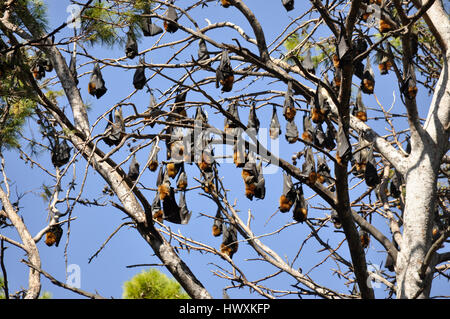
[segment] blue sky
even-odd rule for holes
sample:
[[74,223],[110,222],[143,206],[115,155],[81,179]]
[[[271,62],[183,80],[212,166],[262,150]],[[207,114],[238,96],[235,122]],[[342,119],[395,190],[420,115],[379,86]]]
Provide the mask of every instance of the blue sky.
[[[81,269],[81,289],[92,292],[97,292],[104,297],[121,298],[123,282],[146,268],[142,267],[126,268],[136,264],[160,264],[151,249],[133,228],[127,227],[122,228],[92,262],[87,262],[117,226],[126,221],[123,213],[109,205],[103,208],[78,205],[71,216],[77,219],[71,222],[70,237],[67,248],[67,264],[77,264]],[[312,268],[327,257],[327,252],[317,252],[321,247],[312,239],[302,245],[311,231],[305,224],[295,224],[283,231],[261,240],[283,257],[292,262],[301,247],[301,252],[293,265],[315,279],[320,284],[345,292],[350,291],[353,287],[342,288],[346,280],[330,273],[329,268],[338,269],[338,265],[330,261],[317,268]],[[249,201],[243,195],[244,186],[238,169],[226,163],[220,166],[220,173],[229,191],[229,200],[237,200],[240,216],[245,220],[250,208],[253,214],[252,226],[257,235],[269,233],[292,221],[292,213],[276,213],[282,182],[282,171],[265,175],[267,190],[266,199]],[[22,215],[33,236],[46,225],[46,204],[39,195],[41,184],[51,185],[52,181],[36,168],[32,168],[17,160],[18,153],[14,151],[6,154],[8,176],[14,183],[11,188],[20,192],[32,191],[24,196],[20,203]],[[91,125],[97,117],[133,91],[132,80],[134,71],[108,67],[102,70],[108,92],[99,100],[92,98],[87,92],[88,74],[80,79],[79,87],[85,103],[90,105],[89,116]],[[176,225],[165,222],[175,231],[179,230],[188,236],[219,248],[221,240],[211,236],[211,221],[200,214],[215,215],[216,208],[212,201],[194,191],[187,193],[188,208],[192,211],[192,217],[188,225]],[[228,281],[219,278],[212,273],[220,267],[230,270],[230,266],[216,256],[180,250],[180,255],[214,298],[222,298],[222,288],[229,285]],[[252,9],[266,31],[266,42],[271,43],[296,13],[302,11],[301,2],[297,1],[296,9],[288,14],[278,0],[266,1],[250,0],[246,4]],[[59,280],[65,281],[66,269],[64,250],[67,240],[67,226],[59,247],[47,247],[43,241],[38,243],[43,269]],[[212,22],[230,21],[240,25],[251,37],[254,33],[238,11],[234,8],[224,9],[219,4],[211,3],[208,8],[194,10],[191,15],[197,18],[200,27],[207,26],[206,17]],[[277,270],[258,259],[252,249],[244,243],[240,243],[239,250],[232,260],[245,270],[249,280],[257,279],[273,273]],[[7,268],[10,291],[14,292],[27,285],[27,267],[17,261],[26,256],[19,250],[11,246],[6,252],[5,263]],[[375,92],[380,102],[389,107],[393,101],[395,91],[395,102],[392,112],[403,113],[404,109],[399,97],[396,81],[393,74],[380,78],[376,69],[377,79]],[[48,6],[49,30],[66,21],[68,14],[66,9],[69,1],[45,0]],[[101,197],[105,183],[93,169],[89,168],[83,198],[93,199]],[[120,44],[113,48],[85,45],[86,50],[92,55],[101,58],[109,57],[118,58],[124,56],[124,48]],[[50,291],[54,298],[79,298],[80,296],[51,284],[46,278],[42,277],[43,291]],[[293,152],[303,148],[300,144],[290,145],[283,139],[285,120],[279,114],[283,131],[278,145],[283,158],[289,160]],[[383,248],[373,240],[367,251],[368,260],[378,267],[386,256]],[[272,289],[289,290],[296,282],[285,274],[264,282]],[[154,63],[164,63],[169,55],[180,47],[168,47],[163,53],[151,52],[144,58]],[[270,89],[284,91],[286,86],[277,82],[258,81],[249,89],[255,91]],[[131,96],[139,111],[146,109],[149,102],[149,95],[144,89]],[[232,38],[239,37],[233,30],[207,33],[216,40],[230,43]],[[329,227],[319,233],[336,245],[343,240],[344,235]],[[250,294],[249,288],[228,290],[230,298],[261,298],[256,294]],[[211,85],[211,91],[214,97],[226,97],[246,91],[246,83],[237,83],[233,92],[222,94]],[[418,93],[421,116],[425,116],[430,98],[423,89]],[[166,80],[156,77],[149,82],[150,87],[164,91],[172,85]],[[436,280],[431,294],[449,294],[449,288],[445,281]],[[268,127],[272,107],[257,111],[262,127]],[[140,180],[150,187],[154,187],[157,175],[147,170]],[[80,187],[86,163],[82,159],[77,162],[77,191]],[[197,167],[186,165],[190,186],[196,185],[193,177],[199,177]],[[373,221],[385,235],[389,234],[387,223],[376,214]],[[387,134],[385,121],[371,121],[379,135]],[[152,45],[156,38],[142,38],[139,44],[140,51]],[[365,106],[377,108],[376,97],[364,95]],[[212,123],[222,129],[223,119],[208,111]],[[185,36],[181,30],[174,34],[167,34],[163,40],[168,42]],[[148,155],[149,147],[136,155],[142,166]],[[39,155],[39,160],[51,169],[50,154]],[[325,214],[323,210],[310,209],[310,217],[320,218]],[[197,48],[194,44],[183,57],[188,60],[191,55],[196,56]],[[352,197],[356,198],[365,187],[364,183],[352,190]],[[320,207],[324,202],[315,197],[309,201],[311,206]],[[124,150],[112,158],[119,163],[128,152]],[[346,243],[337,251],[349,260]],[[70,30],[65,29],[56,36],[57,40],[70,35]],[[385,292],[383,286],[375,290],[376,297],[383,297]],[[92,63],[79,69],[78,74],[92,70]],[[240,39],[241,44],[255,52],[257,48]],[[101,121],[94,133],[101,132],[107,122]],[[36,128],[30,123],[25,126],[25,133],[29,133]],[[143,191],[151,203],[155,192]],[[15,231],[6,230],[5,235],[17,239]],[[249,113],[245,111],[240,111],[240,117],[245,122]],[[306,198],[313,195],[310,188],[304,187]],[[66,100],[60,99],[60,106],[70,109]],[[302,130],[301,117],[297,114],[297,126]],[[134,65],[138,63],[138,58],[123,63]],[[132,109],[124,107],[124,115],[132,114]],[[178,0],[177,4],[182,6],[191,2]],[[188,99],[201,98],[189,92]],[[381,115],[369,110],[369,117]],[[99,143],[105,152],[109,150],[104,143]],[[406,123],[399,123],[397,130],[404,128]],[[105,198],[113,201],[118,202],[117,198]],[[164,267],[158,268],[168,275]],[[70,182],[70,178],[66,178],[64,183]],[[350,185],[357,183],[355,178]],[[193,115],[193,109],[187,113]],[[277,103],[282,103],[281,96]]]

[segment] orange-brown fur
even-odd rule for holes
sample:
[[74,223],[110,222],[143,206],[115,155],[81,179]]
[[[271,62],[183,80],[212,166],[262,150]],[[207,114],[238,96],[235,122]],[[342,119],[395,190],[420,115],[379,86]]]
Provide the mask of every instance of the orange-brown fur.
[[294,203],[290,200],[284,195],[282,195],[279,200],[279,208],[281,212],[288,212],[291,208],[293,204]]
[[168,185],[164,183],[158,186],[158,191],[160,199],[160,200],[164,200],[169,194],[170,190]]
[[340,64],[338,56],[335,53],[332,58],[334,67],[337,69],[339,68]]
[[212,229],[212,233],[214,237],[217,237],[221,235],[222,233],[222,229],[216,225],[213,225]]
[[163,220],[163,212],[164,211],[160,210],[159,211],[155,213],[154,212],[153,219],[155,219],[159,222],[161,223]]
[[96,87],[95,83],[91,82],[89,82],[88,86],[88,90],[89,94],[93,95],[95,93]]
[[228,0],[221,0],[221,3],[224,8],[228,8],[231,4]]
[[380,33],[384,33],[390,31],[392,29],[391,25],[384,20],[382,19],[380,19],[379,25],[379,29]]
[[317,176],[316,172],[311,172],[308,177],[308,184],[312,185],[315,184],[316,180],[317,180]]
[[303,132],[302,135],[302,139],[311,143],[313,142],[313,139],[310,133],[308,132]]
[[368,79],[363,79],[363,85],[366,91],[372,93],[373,93],[374,89],[374,82],[372,80]]
[[296,109],[293,107],[291,107],[286,109],[286,113],[284,115],[286,120],[291,121],[295,118],[296,113]]
[[178,172],[178,170],[177,166],[173,163],[168,163],[167,166],[167,171],[168,175],[170,178],[174,178],[177,174]]
[[323,112],[319,109],[314,107],[314,108],[311,109],[311,120],[315,123],[323,123],[324,119],[324,116]]
[[299,207],[294,213],[298,222],[302,222],[306,221],[308,212],[306,208],[304,207]]
[[152,160],[149,165],[149,167],[150,171],[155,172],[158,167],[158,162],[154,160]]
[[418,87],[408,87],[408,95],[410,99],[414,99],[416,97],[418,89],[416,88]]
[[368,234],[364,232],[364,233],[360,235],[361,244],[363,248],[367,248],[370,242],[370,238]]
[[181,181],[178,181],[177,187],[181,190],[185,190],[187,187],[187,181],[183,180],[179,180]]
[[223,80],[220,81],[220,82],[222,85],[222,90],[225,92],[230,92],[232,90],[234,81],[234,77],[235,76],[231,75],[229,76]]
[[55,244],[56,240],[56,236],[53,232],[49,231],[46,233],[46,237],[45,242],[48,246],[53,246],[51,245]]
[[356,113],[356,117],[360,120],[364,122],[368,121],[367,120],[367,115],[365,111],[359,111]]

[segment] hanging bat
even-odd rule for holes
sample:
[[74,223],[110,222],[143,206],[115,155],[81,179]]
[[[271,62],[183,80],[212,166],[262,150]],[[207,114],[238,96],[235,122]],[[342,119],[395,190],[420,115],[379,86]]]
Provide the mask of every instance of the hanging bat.
[[317,124],[314,131],[313,137],[313,141],[314,145],[318,146],[319,148],[323,148],[326,144],[326,136],[324,132],[323,131],[322,126],[321,124]]
[[244,141],[243,141],[242,137],[238,137],[237,140],[233,146],[233,161],[237,168],[245,167],[244,166],[247,160]]
[[257,176],[255,193],[255,197],[259,199],[264,199],[265,197],[266,190],[265,187],[265,179],[263,174],[262,165],[262,161],[260,161],[257,166]]
[[[366,51],[368,47],[367,43],[365,39],[361,37],[356,38],[352,40],[352,44],[354,55],[353,53],[353,58],[355,58]],[[362,80],[363,78],[364,70],[364,66],[361,60],[359,60],[353,62],[354,69],[354,73],[358,78]]]
[[[342,68],[346,65],[350,64],[352,61],[352,51],[349,45],[348,40],[346,34],[346,30],[344,26],[341,26],[341,29],[338,36],[336,43],[336,53],[337,53],[336,57],[333,57],[333,63],[336,69],[337,68]],[[337,61],[335,61],[336,59],[337,57]]]
[[323,123],[329,111],[329,107],[328,103],[325,98],[321,92],[321,86],[322,85],[318,84],[313,100],[311,111],[311,115],[310,116],[313,123],[319,124]]
[[128,173],[127,175],[133,182],[136,181],[139,175],[139,163],[137,162],[135,154],[134,153],[130,164]]
[[390,194],[393,198],[400,198],[401,193],[402,177],[400,173],[396,170],[395,169],[394,174],[390,182],[390,186],[389,190]]
[[363,230],[360,230],[359,232],[360,242],[361,240],[361,245],[364,249],[368,247],[370,242],[370,238],[369,233]]
[[290,11],[294,9],[294,0],[282,0],[282,4],[286,10],[287,11],[289,12]]
[[227,255],[231,258],[232,258],[235,253],[236,253],[238,249],[237,234],[237,230],[235,226],[233,225],[229,225],[229,227],[224,226],[223,234],[223,238],[221,246],[221,252]]
[[203,179],[202,183],[203,183],[202,187],[205,192],[208,193],[214,192],[215,190],[216,189],[213,181],[214,181],[214,175],[212,171],[208,172],[209,171],[203,171],[201,172]]
[[[236,136],[236,128],[238,128],[238,127],[232,120],[227,117],[225,117],[224,124],[224,131],[227,135]],[[237,105],[237,104],[233,102],[229,106],[227,110],[227,112],[233,116],[235,120],[240,121]]]
[[178,189],[185,191],[187,187],[188,184],[187,175],[183,167],[181,172],[178,177],[177,184]]
[[416,97],[418,90],[416,80],[415,72],[413,64],[411,63],[408,69],[407,73],[400,89],[402,93],[408,100],[412,100]]
[[51,160],[54,166],[56,167],[60,167],[68,163],[70,159],[70,157],[71,147],[66,143],[68,142],[64,139],[60,144],[57,138],[56,140],[52,150],[51,151]]
[[365,105],[363,104],[362,97],[361,88],[359,88],[357,94],[355,102],[355,105],[352,112],[355,117],[364,122],[368,121],[367,120],[367,113]]
[[296,197],[294,205],[293,214],[293,218],[296,222],[303,223],[307,218],[308,213],[308,209],[306,201],[304,197],[303,189],[301,185],[300,186],[296,191]]
[[74,55],[72,55],[69,64],[69,69],[70,73],[74,80],[76,85],[80,84],[79,83],[76,66],[76,56]]
[[255,194],[257,178],[258,173],[255,160],[253,153],[250,152],[248,155],[248,160],[245,164],[242,170],[241,174],[244,182],[245,188],[245,194],[248,199],[252,200]]
[[229,57],[227,48],[222,51],[221,61],[220,59],[220,64],[216,71],[216,88],[219,88],[219,84],[222,85],[222,92],[229,92],[232,90],[234,82],[234,76]]
[[283,173],[283,191],[281,196],[279,200],[279,210],[284,213],[289,212],[289,211],[294,203],[295,199],[295,195],[296,195],[293,183],[290,175]]
[[90,80],[88,86],[88,91],[90,95],[94,96],[98,99],[104,95],[106,93],[107,89],[101,73],[99,64],[97,61],[94,66]]
[[109,120],[105,128],[105,133],[104,131],[105,136],[103,139],[105,143],[109,146],[115,145],[115,146],[119,145],[122,139],[125,128],[123,120],[122,109],[123,108],[119,107],[114,110],[114,122],[113,119],[113,110],[109,114]]
[[270,137],[272,139],[277,139],[281,133],[281,127],[277,113],[276,106],[273,106],[273,110],[271,119],[269,131]]
[[313,143],[314,140],[313,136],[314,132],[314,129],[311,122],[310,114],[306,113],[303,117],[303,128],[302,139],[308,142]]
[[333,222],[334,226],[336,229],[340,229],[342,226],[341,220],[340,219],[336,211],[334,210],[332,210],[331,217],[331,221]]
[[289,81],[287,90],[285,94],[285,97],[283,109],[283,114],[286,120],[289,122],[294,120],[296,114],[296,110],[294,104],[294,100],[292,87],[292,83],[293,82]]
[[368,187],[376,187],[381,181],[377,171],[375,162],[373,156],[373,145],[371,145],[368,155],[368,159],[365,170],[364,175],[365,181]]
[[330,151],[334,149],[336,146],[335,139],[337,134],[335,129],[333,125],[328,120],[327,124],[327,128],[326,132],[325,137],[324,147]]
[[337,163],[341,165],[343,161],[347,162],[350,159],[351,155],[351,145],[348,138],[348,135],[344,129],[341,122],[339,122],[339,125],[337,135],[337,146],[336,159]]
[[303,67],[310,73],[315,74],[315,69],[314,64],[312,60],[311,53],[312,52],[308,49],[306,54],[302,63]]
[[162,165],[159,170],[158,176],[157,178],[156,185],[158,189],[158,192],[160,200],[163,200],[169,195],[170,191],[170,182],[169,177],[166,170],[165,172]]
[[[178,23],[177,25],[178,18],[177,13],[174,7],[170,6],[169,6],[166,14],[166,18],[172,21],[169,21],[165,20],[164,23],[164,28],[167,32],[172,33],[176,32],[178,29]],[[173,4],[174,2],[175,1],[171,1],[170,4]]]
[[392,64],[387,55],[383,55],[379,64],[378,65],[379,70],[381,75],[386,75],[391,68],[392,66]]
[[182,91],[180,87],[177,91],[178,93],[175,98],[174,105],[174,113],[178,114],[182,116],[187,117],[187,113],[184,104],[185,106],[185,103],[187,95],[188,90]]
[[223,218],[220,210],[219,207],[216,213],[212,228],[212,233],[214,237],[217,237],[221,235],[223,230],[224,225],[223,222]]
[[183,192],[180,192],[179,199],[179,205],[180,209],[179,214],[179,224],[185,225],[186,223],[187,225],[191,217],[192,213],[188,210],[186,202],[185,194],[184,190]]
[[207,60],[210,58],[207,48],[206,43],[204,39],[200,39],[199,41],[198,56],[198,61],[202,61]]
[[332,86],[335,91],[338,92],[340,88],[342,80],[342,70],[339,68],[335,70],[334,77],[332,82]]
[[131,27],[127,34],[127,40],[125,48],[125,53],[128,59],[134,59],[138,54],[138,46],[135,35]]
[[370,58],[368,55],[366,65],[364,71],[363,76],[360,87],[363,93],[368,94],[373,94],[374,90],[375,82],[374,73],[370,62]]
[[170,187],[167,196],[162,200],[163,212],[163,219],[173,223],[180,224],[181,224],[180,207],[177,203],[175,197],[175,193],[173,187]]
[[385,33],[391,31],[393,28],[391,24],[389,22],[384,14],[381,14],[379,21],[379,29],[380,33]]
[[288,143],[292,144],[297,142],[298,140],[299,134],[297,126],[295,123],[295,121],[287,121],[286,124],[286,128],[285,137],[288,142]]
[[46,233],[46,235],[45,242],[48,247],[55,245],[57,248],[58,246],[63,233],[62,227],[58,224],[54,224],[56,225],[51,225]]
[[151,18],[149,17],[144,17],[144,18],[141,23],[141,29],[143,33],[144,36],[147,37],[155,36],[162,33],[163,31],[163,29],[155,24],[153,24]]
[[316,171],[317,177],[317,181],[322,184],[326,183],[328,184],[332,184],[331,172],[329,167],[326,162],[325,158],[319,155],[317,155],[317,173]]
[[152,147],[149,155],[150,157],[149,161],[149,165],[148,167],[150,171],[155,172],[159,165],[158,158],[158,153],[160,149],[156,143],[154,143]]
[[146,82],[145,71],[145,66],[141,66],[136,69],[136,70],[133,77],[133,84],[135,89],[137,90],[141,90],[144,86]]
[[157,220],[158,222],[162,223],[163,221],[163,211],[161,205],[160,197],[157,193],[156,195],[153,202],[151,206],[151,210],[152,218]]
[[357,147],[360,150],[355,153],[353,157],[355,163],[356,173],[357,176],[363,176],[366,169],[367,163],[369,160],[369,151],[368,147],[369,143],[364,140],[360,135]]
[[256,114],[255,103],[251,103],[253,104],[251,105],[249,115],[247,127],[250,132],[256,135],[258,134],[258,131],[260,126],[260,122]]
[[33,76],[36,80],[40,80],[45,77],[45,69],[43,65],[37,61],[36,61],[31,69]]
[[305,160],[302,166],[302,173],[303,173],[308,176],[307,180],[307,184],[310,185],[316,184],[315,183],[317,179],[314,156],[311,147],[306,147],[305,150]]

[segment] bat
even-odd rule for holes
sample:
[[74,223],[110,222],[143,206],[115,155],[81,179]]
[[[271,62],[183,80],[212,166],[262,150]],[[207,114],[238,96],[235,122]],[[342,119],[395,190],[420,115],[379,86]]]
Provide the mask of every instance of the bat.
[[184,225],[188,223],[191,217],[192,213],[188,210],[186,202],[185,194],[184,190],[183,192],[180,192],[179,199],[179,205],[180,209],[179,214],[179,224],[183,224]]
[[282,4],[286,10],[287,11],[289,12],[290,11],[294,9],[294,0],[282,0]]
[[38,62],[40,61],[36,61],[34,65],[31,69],[33,76],[36,80],[40,80],[45,77],[45,69],[41,63]]
[[207,116],[203,110],[202,107],[198,107],[196,110],[195,119],[196,123],[194,124],[197,126],[201,126],[202,128],[207,127],[204,125],[208,123],[208,119]]
[[336,229],[340,229],[342,226],[341,220],[340,219],[336,211],[334,210],[332,210],[331,217],[331,221],[333,222],[334,226]]
[[344,161],[347,162],[350,158],[352,153],[351,152],[351,145],[348,138],[348,135],[344,129],[342,124],[340,121],[339,124],[337,135],[337,146],[336,159],[337,163],[341,165]]
[[296,197],[294,205],[293,214],[293,219],[299,223],[303,223],[307,219],[308,211],[306,200],[305,200],[302,186],[300,186],[296,191]]
[[163,200],[169,195],[170,191],[170,182],[169,177],[166,170],[165,172],[162,165],[159,170],[158,176],[157,178],[156,185],[158,189],[159,199]]
[[72,55],[69,64],[69,69],[70,73],[74,80],[76,85],[80,84],[79,83],[76,66],[76,56],[74,55]]
[[411,63],[408,69],[407,73],[400,89],[402,93],[408,100],[412,100],[416,97],[418,90],[416,80],[415,72],[413,64]]
[[311,57],[311,51],[308,49],[306,54],[302,63],[304,68],[310,73],[315,74],[315,69],[314,64]]
[[137,162],[135,154],[134,153],[131,162],[129,166],[128,174],[127,175],[132,181],[136,181],[139,175],[139,163]]
[[363,230],[360,230],[358,234],[359,234],[360,239],[361,243],[361,245],[364,249],[368,247],[370,242],[370,238],[369,233]]
[[359,37],[359,36],[352,40],[352,45],[354,53],[354,57],[356,57],[366,51],[368,47],[368,45],[366,41],[363,37]]
[[158,194],[156,194],[156,195],[153,202],[151,206],[151,210],[152,218],[157,220],[158,222],[162,223],[163,221],[163,210],[162,210],[160,198]]
[[221,61],[220,59],[220,64],[216,71],[216,88],[219,88],[219,84],[222,85],[222,92],[229,92],[232,90],[234,82],[234,76],[227,48],[222,51]]
[[366,169],[367,163],[369,159],[369,155],[368,142],[366,142],[360,135],[358,143],[358,146],[357,146],[360,150],[355,153],[353,157],[355,163],[356,171],[356,175],[359,176],[364,175],[364,173]]
[[105,128],[105,132],[104,133],[105,137],[103,139],[105,143],[109,146],[115,145],[115,146],[119,145],[122,139],[125,128],[123,121],[122,109],[123,108],[119,107],[114,110],[114,122],[113,119],[113,110],[109,114],[109,120]]
[[332,184],[331,172],[329,167],[326,162],[325,158],[319,155],[317,155],[317,173],[316,171],[317,177],[317,181],[322,184],[326,183],[328,184]]
[[298,141],[299,134],[297,126],[295,123],[295,121],[287,121],[286,124],[286,128],[285,137],[288,142],[288,143],[292,144]]
[[203,184],[202,186],[203,190],[207,193],[210,193],[215,191],[215,186],[213,182],[214,178],[213,172],[203,171],[202,170],[203,182],[202,180]]
[[223,218],[220,210],[219,207],[216,213],[212,228],[212,233],[214,237],[217,237],[221,235],[223,231],[224,226],[223,222]]
[[346,65],[350,64],[352,61],[352,51],[347,39],[345,27],[341,25],[341,29],[339,33],[338,38],[336,42],[337,61],[335,62],[333,61],[335,65],[335,68],[342,68]]
[[184,107],[187,95],[187,90],[183,92],[180,89],[177,90],[178,93],[175,98],[174,105],[174,113],[176,113],[182,116],[187,117],[187,113],[185,107]]
[[374,74],[370,61],[370,57],[368,56],[361,83],[360,87],[363,93],[368,94],[373,94],[374,90],[375,82]]
[[56,225],[51,225],[46,233],[46,235],[45,242],[48,247],[55,245],[57,248],[58,246],[63,233],[62,227],[58,224],[54,224]]
[[235,226],[233,225],[229,225],[229,227],[224,226],[223,232],[222,243],[220,248],[222,253],[228,255],[231,259],[235,253],[236,253],[238,249],[237,234],[237,230]]
[[332,122],[327,122],[327,128],[325,136],[324,147],[330,151],[334,149],[336,147],[335,138],[337,133],[334,127],[331,123]]
[[342,70],[339,68],[335,70],[335,72],[334,77],[332,83],[333,89],[338,92],[340,88],[342,80]]
[[125,48],[125,53],[128,59],[134,59],[138,54],[138,46],[135,35],[131,28],[130,29],[127,34],[127,40]]
[[135,89],[137,90],[141,90],[144,86],[146,82],[145,71],[145,66],[141,66],[136,69],[136,70],[133,77],[133,84]]
[[245,194],[248,199],[252,200],[255,194],[257,178],[258,173],[255,160],[253,153],[249,153],[248,156],[248,160],[243,167],[241,175],[243,179],[245,187]]
[[321,86],[322,85],[318,84],[313,100],[311,111],[311,115],[310,116],[313,123],[319,124],[323,123],[330,109],[328,103],[325,99],[325,98],[321,92]]
[[[176,32],[178,29],[178,23],[177,25],[178,18],[177,13],[174,7],[170,6],[169,6],[166,14],[166,18],[172,21],[169,21],[165,20],[164,23],[164,28],[167,32],[172,33]],[[173,1],[169,2],[172,4],[175,2]]]
[[[227,135],[237,136],[236,135],[236,130],[237,126],[232,120],[227,117],[225,117],[224,124],[224,130]],[[231,103],[228,108],[227,111],[229,114],[233,116],[235,120],[240,121],[238,110],[236,103]]]
[[381,181],[377,171],[375,162],[373,156],[373,146],[372,144],[368,153],[368,158],[364,174],[365,181],[367,186],[372,187],[376,187]]
[[155,36],[162,33],[163,31],[163,29],[155,24],[153,24],[151,18],[149,17],[144,17],[144,18],[141,23],[141,29],[143,33],[144,36],[147,37]]
[[231,4],[229,0],[221,0],[221,3],[224,8],[228,8]]
[[233,146],[233,161],[236,167],[239,168],[244,167],[247,158],[245,150],[245,146],[241,137],[239,137],[236,142]]
[[279,200],[279,208],[280,212],[285,213],[289,211],[294,203],[295,199],[295,195],[296,195],[293,183],[290,175],[283,173],[283,191],[281,196]]
[[107,89],[101,73],[99,64],[97,61],[94,66],[90,80],[88,84],[88,91],[90,95],[94,96],[98,99],[104,95],[107,91]]
[[70,157],[71,147],[66,143],[68,142],[64,139],[60,144],[57,138],[55,141],[55,145],[53,147],[51,151],[51,160],[54,166],[56,167],[60,167],[68,163],[70,159]]
[[324,132],[321,124],[317,124],[314,131],[313,138],[313,144],[321,148],[325,146],[326,142],[326,136]]
[[355,102],[355,105],[352,112],[355,117],[364,122],[368,121],[367,120],[367,113],[365,105],[363,104],[362,97],[361,88],[359,88],[357,94]]
[[302,166],[302,173],[303,173],[308,176],[307,180],[307,184],[310,185],[316,184],[315,183],[317,179],[314,156],[311,147],[306,147],[305,150],[305,160]]
[[178,177],[177,184],[178,189],[185,191],[187,187],[188,184],[187,175],[183,168],[181,172]]
[[273,106],[273,110],[270,125],[269,130],[269,134],[271,139],[277,139],[281,133],[281,127],[278,116],[276,108],[276,106]]
[[389,191],[391,196],[395,198],[400,198],[401,193],[402,177],[400,173],[396,170],[395,170],[394,174],[390,182]]
[[198,61],[202,61],[207,60],[210,58],[207,48],[206,43],[204,39],[200,39],[199,41],[198,56]]
[[158,148],[157,144],[153,144],[152,148],[149,155],[150,157],[149,161],[149,165],[148,167],[150,171],[155,172],[159,165],[158,158],[159,146]]
[[265,197],[266,190],[265,187],[265,180],[262,169],[262,161],[260,161],[257,166],[257,176],[255,193],[255,197],[259,199],[264,199]]
[[179,224],[181,223],[180,212],[180,208],[176,201],[175,197],[175,193],[173,187],[169,187],[169,190],[167,196],[162,200],[163,214],[163,219],[173,223]]
[[314,130],[311,120],[310,114],[307,113],[303,115],[303,128],[302,139],[310,143],[313,143],[314,139],[313,133],[314,135]]
[[392,64],[387,55],[383,55],[379,64],[378,65],[379,70],[381,75],[387,75],[392,66]]
[[289,81],[287,90],[285,94],[284,104],[283,109],[283,114],[286,120],[290,122],[294,120],[296,114],[296,110],[294,104],[294,100],[292,87],[292,83],[293,82]]
[[249,114],[247,127],[249,131],[257,136],[260,125],[260,122],[256,114],[255,103],[252,103]]
[[381,14],[379,21],[379,29],[380,33],[384,33],[388,32],[392,30],[392,26],[383,14]]

